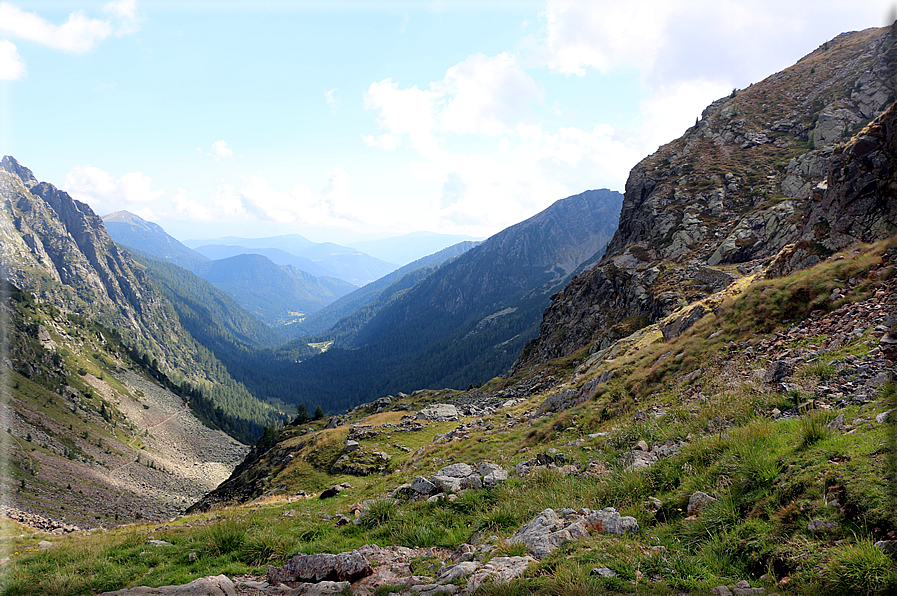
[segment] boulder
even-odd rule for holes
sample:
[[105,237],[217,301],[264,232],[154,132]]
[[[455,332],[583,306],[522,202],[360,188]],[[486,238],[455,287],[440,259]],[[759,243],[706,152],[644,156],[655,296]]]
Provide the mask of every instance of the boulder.
[[422,409],[416,416],[417,419],[424,419],[438,422],[455,421],[459,420],[459,414],[457,408],[451,404],[435,404]]
[[463,463],[457,463],[444,467],[437,472],[437,476],[443,476],[457,478],[466,478],[475,472],[470,465]]
[[483,477],[482,483],[485,488],[493,488],[508,479],[509,475],[507,471],[501,468],[497,468]]
[[517,556],[513,557],[495,557],[474,572],[469,579],[466,586],[467,593],[474,593],[483,583],[490,582],[498,584],[508,583],[524,573],[530,563],[535,562],[535,558],[528,556]]
[[415,492],[421,495],[429,495],[437,492],[437,486],[422,476],[418,476],[411,482],[410,488]]
[[209,576],[197,579],[187,584],[181,585],[171,585],[152,588],[144,586],[101,593],[99,596],[237,596],[237,592],[234,584],[229,578],[222,574],[217,576]]
[[295,582],[309,582],[316,583],[324,581],[337,582],[354,582],[373,573],[372,568],[364,557],[357,551],[351,551],[338,554],[322,554],[308,555],[300,553],[290,559],[281,567],[268,566],[267,571],[268,581],[272,583]]
[[768,383],[777,383],[787,376],[793,373],[793,369],[789,363],[783,360],[779,360],[770,364],[764,375],[764,381]]

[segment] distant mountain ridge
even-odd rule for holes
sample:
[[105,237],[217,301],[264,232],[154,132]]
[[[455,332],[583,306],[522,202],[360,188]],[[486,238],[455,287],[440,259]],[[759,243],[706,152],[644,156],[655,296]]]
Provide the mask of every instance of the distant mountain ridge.
[[254,254],[240,254],[226,259],[208,261],[197,266],[196,274],[230,295],[245,308],[276,329],[286,326],[312,312],[319,310],[331,302],[355,289],[353,285],[340,279],[324,277],[317,277],[288,265],[282,266],[274,264],[265,256]]
[[242,238],[233,236],[204,241],[188,240],[185,244],[193,247],[196,251],[214,259],[224,258],[241,254],[263,254],[279,265],[290,265],[319,277],[325,276],[338,278],[357,286],[362,286],[395,270],[398,266],[370,256],[357,249],[328,242],[319,243],[313,242],[298,234],[290,234],[280,236],[261,238]]
[[551,294],[565,283],[581,264],[599,255],[614,233],[623,195],[605,189],[589,191],[561,200],[536,215],[501,232],[440,267],[414,285],[398,293],[371,318],[360,322],[359,328],[348,330],[328,352],[297,364],[291,374],[295,381],[298,401],[330,398],[335,404],[363,401],[381,395],[424,387],[456,386],[482,382],[504,372],[517,356],[524,343],[538,333],[538,322]]
[[312,334],[325,332],[332,328],[338,321],[355,313],[361,308],[381,299],[388,289],[407,276],[423,269],[436,267],[476,246],[478,242],[465,241],[441,250],[433,254],[423,257],[396,270],[373,282],[346,295],[309,316],[301,322],[296,324],[296,332],[300,334]]
[[[265,256],[246,252],[240,247],[226,247],[223,255],[213,255],[214,260],[189,248],[166,233],[162,227],[127,211],[121,211],[105,216],[104,221],[113,239],[138,254],[154,260],[172,263],[209,281],[271,327],[289,334],[291,329],[284,327],[323,307],[355,289],[354,285],[339,279],[328,277],[319,277],[289,265],[277,265]],[[279,250],[297,262],[304,260]],[[309,259],[303,259],[313,265]]]
[[111,237],[118,243],[137,250],[161,260],[173,263],[181,267],[192,271],[200,264],[206,262],[209,258],[189,248],[170,235],[159,225],[145,220],[137,215],[127,211],[119,211],[103,216],[103,222]]

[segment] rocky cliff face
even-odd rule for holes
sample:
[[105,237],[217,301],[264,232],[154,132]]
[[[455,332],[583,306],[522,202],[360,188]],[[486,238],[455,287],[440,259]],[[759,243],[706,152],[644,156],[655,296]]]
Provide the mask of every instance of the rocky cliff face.
[[545,313],[539,338],[529,344],[512,370],[566,354],[598,340],[595,349],[618,336],[615,326],[641,324],[664,317],[671,309],[707,296],[739,275],[736,265],[745,273],[789,244],[799,243],[791,268],[818,263],[819,255],[858,240],[871,241],[895,234],[892,141],[887,140],[892,116],[866,126],[881,115],[896,98],[897,48],[891,27],[841,34],[787,69],[709,105],[692,129],[637,164],[628,177],[619,226],[602,263],[573,280],[553,301]]
[[6,277],[17,286],[55,304],[61,309],[100,319],[117,327],[136,332],[151,331],[150,335],[159,336],[171,322],[163,307],[161,298],[144,273],[110,238],[101,221],[87,205],[73,199],[47,182],[38,183],[31,171],[17,163],[13,157],[5,156],[0,164],[0,195],[3,207],[0,217],[0,233],[3,237],[2,258]]

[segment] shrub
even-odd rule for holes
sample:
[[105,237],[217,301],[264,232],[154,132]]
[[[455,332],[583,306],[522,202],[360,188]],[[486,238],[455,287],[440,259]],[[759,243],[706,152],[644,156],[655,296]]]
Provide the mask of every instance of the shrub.
[[823,571],[821,579],[823,590],[831,594],[845,594],[868,595],[893,594],[897,589],[897,574],[893,561],[885,554],[874,546],[871,540],[864,540],[855,543],[838,546],[831,550],[829,559]]
[[397,517],[398,511],[397,505],[391,500],[380,499],[371,503],[368,509],[361,514],[360,519],[360,524],[366,528],[372,528],[381,526],[391,521]]
[[801,447],[805,448],[810,446],[827,437],[829,433],[827,415],[822,412],[811,412],[806,415],[801,417],[799,421],[799,427],[801,438]]

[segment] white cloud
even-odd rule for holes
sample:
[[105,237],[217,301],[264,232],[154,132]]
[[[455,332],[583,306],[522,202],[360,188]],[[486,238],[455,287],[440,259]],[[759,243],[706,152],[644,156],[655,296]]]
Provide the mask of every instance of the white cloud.
[[641,0],[637,2],[579,2],[572,0],[549,0],[546,12],[547,30],[546,41],[549,66],[564,74],[584,75],[586,67],[592,67],[604,72],[612,68],[651,68],[661,48],[666,42],[666,23],[670,14],[679,9],[680,3],[658,0]]
[[334,96],[336,89],[332,89],[325,92],[325,98],[333,113],[337,112],[341,102],[339,98]]
[[12,42],[5,40],[0,40],[0,80],[20,80],[26,73],[26,67],[18,52],[17,47]]
[[136,0],[113,0],[103,6],[103,11],[112,15],[112,20],[115,25],[115,32],[116,36],[121,36],[133,33],[137,31],[141,20],[137,11],[137,4]]
[[139,172],[128,173],[117,179],[100,168],[89,166],[75,166],[65,177],[63,188],[73,197],[89,204],[97,211],[106,213],[119,210],[146,209],[162,200],[165,194],[164,189],[153,190],[151,178]]
[[[8,2],[0,2],[0,33],[32,41],[52,48],[74,53],[84,53],[90,51],[98,43],[116,32],[129,33],[136,29],[136,3],[132,0],[121,0],[105,5],[104,9],[113,15],[110,19],[104,20],[88,17],[81,11],[73,11],[62,25],[53,24],[36,14],[23,11]],[[115,25],[119,25],[118,31]]]
[[[63,24],[55,25],[35,13],[26,12],[7,2],[0,2],[0,36],[19,38],[55,49],[77,54],[83,54],[93,49],[97,44],[111,35],[121,36],[135,32],[140,27],[136,0],[114,0],[103,6],[102,10],[111,16],[105,20],[87,17],[81,10],[72,12]],[[14,44],[7,40],[0,39],[0,80],[19,80],[25,75],[25,64]]]
[[227,143],[223,140],[218,140],[212,144],[212,154],[215,156],[216,160],[219,159],[229,158],[233,156],[233,151],[227,147]]
[[442,81],[431,84],[431,88],[440,98],[438,121],[440,130],[456,133],[483,133],[491,135],[500,134],[526,117],[531,104],[543,102],[543,94],[536,83],[517,63],[515,58],[505,52],[491,58],[479,53],[467,57],[464,61],[450,68]]
[[376,137],[369,135],[361,136],[367,146],[387,151],[395,149],[401,141],[401,137],[398,135],[388,133],[386,134],[382,134]]
[[464,229],[470,233],[491,233],[535,213],[559,199],[593,187],[599,179],[603,185],[622,189],[628,170],[642,154],[625,144],[622,137],[610,125],[598,124],[588,131],[566,126],[551,132],[535,119],[533,110],[544,103],[543,92],[512,55],[503,53],[491,58],[477,53],[448,69],[443,79],[422,90],[416,86],[402,89],[390,79],[371,84],[364,96],[366,109],[378,111],[378,125],[387,131],[379,136],[367,135],[362,138],[369,147],[388,150],[408,139],[410,147],[420,158],[408,165],[414,177],[442,190],[396,216],[402,218],[436,217],[433,226]]

